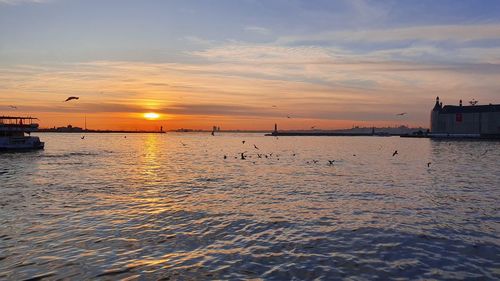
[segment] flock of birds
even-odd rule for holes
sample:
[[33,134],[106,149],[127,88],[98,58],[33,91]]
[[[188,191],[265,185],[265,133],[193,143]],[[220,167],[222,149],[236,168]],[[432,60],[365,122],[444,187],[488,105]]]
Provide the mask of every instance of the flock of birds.
[[[269,153],[261,153],[257,152],[254,156],[257,156],[258,159],[270,159],[274,156],[276,160],[280,161],[280,156],[279,154]],[[234,156],[233,155],[234,159],[247,160],[247,158],[252,158],[252,155],[247,154],[250,152],[246,151],[238,153],[238,156]],[[336,160],[327,160],[327,165],[330,166],[334,166],[336,162]],[[320,160],[313,160],[311,161],[306,161],[306,164],[318,164]],[[255,151],[260,151],[260,148],[255,144],[253,144],[253,149],[254,147]],[[392,157],[399,155],[399,154],[398,150],[396,150],[392,153]],[[226,154],[224,154],[223,157],[224,161],[230,157]],[[181,141],[180,144],[184,147],[188,146],[187,144]],[[431,162],[427,162],[427,166],[429,169],[432,163]],[[290,156],[294,157],[298,154],[294,153]],[[242,144],[245,145],[246,141],[242,140]],[[251,163],[256,164],[255,160]],[[353,157],[356,157],[356,154],[353,154]],[[214,135],[214,132],[212,132],[212,135]]]

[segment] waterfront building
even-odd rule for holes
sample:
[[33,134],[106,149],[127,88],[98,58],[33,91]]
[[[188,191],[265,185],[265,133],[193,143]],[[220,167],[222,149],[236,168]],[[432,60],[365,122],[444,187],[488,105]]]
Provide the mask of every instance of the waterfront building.
[[430,125],[430,131],[431,135],[440,136],[438,135],[461,136],[481,137],[496,136],[500,136],[500,104],[477,105],[477,101],[471,101],[469,106],[463,106],[461,99],[458,105],[443,105],[437,96],[435,105],[431,112]]

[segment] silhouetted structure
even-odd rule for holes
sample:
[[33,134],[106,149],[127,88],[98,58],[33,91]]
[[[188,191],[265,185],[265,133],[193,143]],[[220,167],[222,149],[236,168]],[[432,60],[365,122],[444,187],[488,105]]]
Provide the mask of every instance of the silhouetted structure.
[[438,135],[461,136],[476,136],[480,137],[487,136],[500,136],[500,104],[476,105],[478,102],[471,102],[471,106],[463,106],[461,99],[458,106],[446,105],[444,106],[437,96],[435,105],[431,112],[430,131],[431,135],[440,136]]

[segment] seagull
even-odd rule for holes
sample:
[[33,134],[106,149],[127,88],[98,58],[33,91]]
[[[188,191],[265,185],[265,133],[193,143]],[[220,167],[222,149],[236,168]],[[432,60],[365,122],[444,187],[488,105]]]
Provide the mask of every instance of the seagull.
[[13,109],[18,109],[17,106],[10,105],[9,107]]
[[329,160],[328,159],[329,165],[333,165],[335,161],[336,160]]
[[427,167],[430,167],[431,163],[432,162],[428,162],[427,165]]
[[82,140],[85,139],[85,136],[82,136],[81,138]]
[[67,102],[73,100],[77,100],[80,98],[75,96],[71,96],[69,97],[64,101]]
[[259,150],[259,149],[255,144],[253,145],[255,149]]
[[181,141],[180,143],[184,146],[187,146],[187,144],[186,144]]
[[258,158],[262,158],[262,154],[257,154]]
[[313,164],[314,162],[315,164],[319,162],[318,160],[313,160]]
[[243,139],[242,144],[245,144],[246,141],[244,140]]
[[399,151],[395,150],[392,156],[394,157],[394,156],[398,154],[398,152]]
[[406,112],[402,112],[402,113],[395,114],[401,116],[408,114]]
[[241,160],[246,160],[246,156],[243,154],[247,152],[243,152],[239,154],[241,154]]

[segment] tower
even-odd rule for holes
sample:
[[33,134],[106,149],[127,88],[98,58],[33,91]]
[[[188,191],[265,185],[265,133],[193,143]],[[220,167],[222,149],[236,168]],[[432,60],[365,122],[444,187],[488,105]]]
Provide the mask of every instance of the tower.
[[430,129],[431,133],[434,133],[439,132],[439,118],[440,112],[442,108],[442,103],[440,103],[440,101],[439,97],[436,97],[436,100],[435,105],[431,112],[430,121]]

